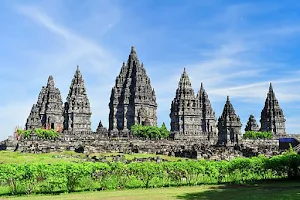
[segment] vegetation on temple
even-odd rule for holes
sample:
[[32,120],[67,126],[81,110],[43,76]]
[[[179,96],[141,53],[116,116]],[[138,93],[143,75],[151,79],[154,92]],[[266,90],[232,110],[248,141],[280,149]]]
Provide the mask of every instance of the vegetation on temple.
[[0,191],[4,194],[14,194],[47,193],[68,192],[88,190],[101,190],[112,189],[160,187],[227,183],[247,183],[259,180],[272,179],[288,178],[292,179],[300,176],[299,165],[300,167],[300,156],[291,151],[290,153],[270,158],[262,156],[250,158],[237,158],[230,161],[219,161],[215,162],[204,160],[189,160],[173,162],[163,162],[159,163],[151,162],[135,162],[128,164],[118,162],[104,163],[93,163],[89,162],[81,163],[62,163],[50,165],[48,164],[2,164],[0,170]]
[[244,139],[271,139],[273,136],[271,131],[267,132],[251,131],[246,131],[243,136]]
[[17,131],[16,131],[18,135],[22,135],[23,137],[27,139],[30,138],[30,133],[31,135],[32,130],[25,130],[17,129]]
[[170,132],[166,127],[164,122],[160,128],[157,126],[145,126],[137,124],[131,126],[131,130],[133,134],[134,135],[140,137],[153,139],[157,139],[168,138],[170,134]]
[[[60,134],[56,131],[52,129],[47,129],[37,128],[35,129],[34,130],[34,131],[37,135],[39,138],[46,139],[53,139],[58,137],[59,135]],[[22,130],[18,129],[17,131],[18,135],[22,135],[23,137],[27,139],[30,138],[30,133],[31,135],[32,130]]]

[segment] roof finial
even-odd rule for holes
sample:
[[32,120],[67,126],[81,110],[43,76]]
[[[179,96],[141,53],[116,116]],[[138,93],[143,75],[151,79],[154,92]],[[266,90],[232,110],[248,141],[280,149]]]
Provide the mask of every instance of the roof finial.
[[77,70],[79,70],[79,65],[77,65]]
[[186,68],[184,66],[184,73],[186,73]]
[[200,88],[203,89],[203,83],[201,81],[201,85]]
[[50,75],[48,79],[47,86],[54,86],[54,80],[52,75]]
[[134,46],[132,46],[131,49],[131,54],[136,54],[136,50]]
[[229,103],[230,99],[229,101],[229,96],[227,96],[227,100]]
[[270,82],[269,91],[269,92],[273,92],[272,82],[271,84]]

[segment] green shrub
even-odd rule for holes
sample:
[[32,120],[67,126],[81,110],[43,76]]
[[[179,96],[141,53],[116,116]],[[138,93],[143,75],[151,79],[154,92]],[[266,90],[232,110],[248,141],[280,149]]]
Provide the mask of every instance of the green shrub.
[[183,161],[155,163],[156,162],[135,162],[128,164],[118,162],[106,163],[73,163],[55,164],[51,165],[47,164],[0,164],[0,187],[9,188],[9,190],[0,190],[5,195],[11,194],[14,195],[19,194],[42,193],[68,192],[90,190],[120,189],[129,188],[147,188],[154,187],[175,186],[209,184],[238,183],[247,183],[259,180],[287,178],[294,179],[300,177],[300,155],[294,154],[286,154],[268,158],[261,156],[249,158],[237,158],[230,161],[187,160]]
[[31,137],[30,136],[31,130],[25,130],[17,129],[17,133],[18,135],[22,135],[23,137],[27,139]]
[[[36,133],[39,138],[46,139],[54,139],[58,137],[59,137],[59,133],[52,129],[47,130],[49,129],[36,128],[35,130],[34,128],[34,132]],[[30,137],[30,133],[31,135],[32,130],[22,130],[18,129],[17,131],[18,135],[22,135],[24,138],[29,139]]]
[[160,129],[158,126],[145,126],[137,124],[131,126],[131,131],[133,135],[140,137],[153,139],[157,139],[168,138],[170,134],[170,133],[167,129],[164,123],[163,123]]
[[272,136],[272,132],[266,132],[250,131],[246,131],[243,136],[244,139],[272,139],[273,135]]

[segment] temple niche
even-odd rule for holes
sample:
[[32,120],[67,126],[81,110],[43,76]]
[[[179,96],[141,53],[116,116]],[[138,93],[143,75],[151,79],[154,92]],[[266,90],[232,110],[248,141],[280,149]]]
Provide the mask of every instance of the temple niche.
[[133,46],[132,48],[126,64],[124,61],[120,72],[116,79],[115,84],[111,91],[111,94],[109,106],[110,111],[109,116],[109,129],[112,134],[118,134],[119,131],[126,132],[130,130],[131,126],[135,124],[150,125],[157,125],[157,108],[156,97],[154,89],[152,89],[150,79],[147,75],[143,63],[140,63],[135,49]]
[[283,112],[279,105],[278,101],[273,90],[272,84],[270,83],[269,89],[263,110],[261,112],[261,121],[260,119],[261,125],[261,131],[270,131],[275,135],[284,135],[286,134],[285,129],[285,120]]
[[246,131],[259,131],[260,128],[259,127],[254,116],[252,115],[251,114],[246,125],[245,130]]
[[58,131],[62,131],[63,127],[63,103],[61,97],[61,95],[59,89],[55,87],[54,78],[50,75],[48,79],[47,86],[43,86],[41,91],[39,95],[37,103],[33,105],[25,126],[26,130],[31,130],[37,128],[41,128],[41,127],[49,129],[54,129]]
[[195,97],[194,91],[190,80],[185,68],[179,81],[178,87],[176,91],[176,95],[171,104],[171,111],[170,115],[171,121],[170,126],[171,124],[171,134],[174,139],[181,139],[200,136],[202,132],[201,127],[201,116],[200,103],[199,99]]
[[67,98],[64,109],[64,129],[74,133],[75,132],[80,132],[91,131],[91,122],[90,120],[91,116],[90,103],[87,95],[85,86],[83,78],[78,66],[77,65],[77,69],[72,80]]
[[229,96],[227,96],[227,100],[224,106],[224,108],[222,114],[219,118],[218,121],[218,144],[221,145],[227,145],[238,144],[240,133],[241,135],[241,128],[242,124],[241,124],[239,116],[237,116],[233,107],[229,99]]

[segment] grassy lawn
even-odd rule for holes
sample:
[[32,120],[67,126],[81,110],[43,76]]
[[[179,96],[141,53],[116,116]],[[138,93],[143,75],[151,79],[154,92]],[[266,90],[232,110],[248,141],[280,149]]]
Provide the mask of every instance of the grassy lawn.
[[105,200],[146,200],[150,199],[161,200],[211,200],[241,200],[239,199],[248,200],[296,200],[300,199],[300,182],[290,182],[284,181],[280,182],[276,181],[276,182],[251,185],[230,185],[208,186],[181,187],[177,188],[167,188],[145,189],[137,189],[118,191],[83,192],[81,193],[64,194],[56,195],[40,195],[32,196],[10,197],[0,197],[1,200],[4,199],[29,200],[29,199],[36,200],[40,199],[51,200],[49,199],[58,200],[79,200],[83,199],[90,200],[94,200],[98,199]]
[[[66,151],[58,153],[54,152],[50,153],[37,154],[25,153],[6,151],[0,151],[0,164],[17,163],[15,164],[28,163],[39,163],[52,164],[56,163],[77,162],[84,162],[87,157],[87,155],[86,154],[82,154],[71,151]],[[132,154],[110,153],[100,153],[98,154],[93,154],[89,155],[89,157],[96,156],[106,156],[108,161],[112,161],[112,157],[118,155],[124,155],[125,159],[127,160],[131,160],[135,158],[145,158],[156,157],[158,156],[163,159],[170,161],[174,161],[182,159],[187,159],[185,158],[173,157],[169,156],[150,154]]]

